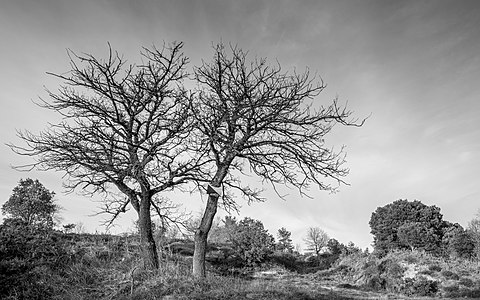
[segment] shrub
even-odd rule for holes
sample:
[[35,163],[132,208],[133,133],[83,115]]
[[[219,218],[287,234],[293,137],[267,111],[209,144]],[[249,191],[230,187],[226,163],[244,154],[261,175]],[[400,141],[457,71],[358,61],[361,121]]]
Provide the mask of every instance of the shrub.
[[273,262],[278,264],[284,267],[288,270],[293,271],[297,271],[299,265],[297,261],[297,257],[293,254],[285,252],[278,252],[278,251],[273,254],[271,258]]
[[472,287],[474,284],[473,280],[469,278],[465,277],[462,277],[461,279],[460,277],[459,284],[467,287]]
[[386,272],[389,277],[396,278],[402,277],[404,272],[404,268],[397,262],[393,261],[389,261],[387,265]]
[[412,279],[410,278],[405,279],[404,286],[403,284],[402,291],[403,293],[409,296],[433,296],[437,293],[438,289],[438,283],[435,281],[429,280],[422,276],[420,276]]
[[437,265],[430,265],[429,268],[430,271],[435,272],[439,272],[443,269],[439,266]]
[[[477,274],[478,276],[478,270],[475,270],[475,267],[470,265],[468,269],[464,269],[457,267],[456,268],[456,273],[461,277],[470,277],[474,274]],[[473,271],[475,272],[472,272]]]
[[435,272],[431,270],[427,269],[428,270],[423,270],[417,273],[419,274],[431,276],[433,276]]
[[447,285],[443,286],[442,288],[445,293],[445,296],[449,297],[456,296],[459,290],[459,286],[458,283],[454,282],[454,283]]
[[266,260],[272,253],[275,245],[273,236],[265,229],[262,222],[247,217],[236,224],[231,225],[237,227],[229,233],[229,240],[233,245],[234,252],[239,258],[243,260],[246,266],[253,266]]
[[386,280],[379,275],[375,274],[376,275],[371,275],[367,280],[365,285],[364,286],[369,289],[376,291],[380,290],[384,290],[386,287]]
[[404,273],[404,267],[400,264],[395,255],[390,254],[382,258],[378,258],[373,255],[367,256],[360,253],[342,257],[338,263],[340,267],[344,267],[347,273],[341,273],[337,270],[337,274],[351,277],[352,281],[368,289],[377,291],[382,290],[393,292],[399,291],[399,287],[403,282],[402,278]]
[[458,280],[460,278],[459,275],[453,272],[448,270],[445,270],[441,272],[441,275],[447,279],[456,280]]
[[412,253],[408,255],[404,258],[406,262],[410,264],[414,264],[418,263],[419,260],[418,257],[417,257],[415,252],[412,252]]
[[51,272],[62,269],[69,261],[67,253],[64,249],[62,240],[58,236],[62,234],[53,231],[26,226],[22,220],[16,220],[0,225],[0,298],[4,297],[7,298],[14,294],[21,299],[43,299],[50,298],[53,292],[53,286],[48,279]]
[[[407,200],[398,200],[383,207],[379,207],[373,212],[369,223],[374,239],[374,250],[380,254],[396,249],[406,249],[417,248],[433,252],[437,248],[441,241],[442,227],[444,223],[442,219],[443,217],[438,207],[434,206],[428,206],[416,200],[411,202]],[[398,234],[404,232],[403,236]],[[414,243],[408,243],[414,241]]]
[[454,257],[465,258],[471,258],[474,254],[475,245],[474,241],[469,233],[462,229],[453,234],[448,241],[447,248],[450,255]]

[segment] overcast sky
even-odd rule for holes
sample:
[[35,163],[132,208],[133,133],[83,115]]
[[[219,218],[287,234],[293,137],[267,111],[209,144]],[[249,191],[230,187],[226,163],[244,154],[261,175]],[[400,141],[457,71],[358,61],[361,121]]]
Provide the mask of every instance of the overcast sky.
[[[16,142],[15,129],[41,130],[57,116],[36,106],[31,102],[46,95],[44,87],[54,90],[60,83],[45,72],[63,73],[69,70],[66,48],[103,57],[107,54],[107,42],[131,61],[139,60],[139,48],[176,41],[185,41],[185,52],[193,65],[213,57],[212,44],[221,41],[235,44],[255,55],[279,61],[285,69],[308,67],[322,77],[329,87],[317,98],[321,103],[329,103],[336,96],[361,118],[371,115],[363,128],[336,128],[325,140],[331,146],[346,146],[348,166],[351,171],[346,181],[351,185],[341,187],[340,192],[331,194],[314,189],[310,191],[312,199],[302,198],[292,190],[286,201],[279,199],[270,189],[264,192],[269,201],[248,206],[242,200],[241,218],[248,216],[262,221],[273,235],[282,226],[293,232],[294,243],[301,243],[308,227],[319,226],[343,243],[352,241],[363,249],[372,243],[368,222],[374,209],[399,199],[419,200],[426,204],[439,206],[446,220],[466,226],[480,206],[480,1],[425,1],[277,1],[224,1],[142,1],[13,0],[0,2],[0,142]],[[0,145],[0,205],[7,200],[20,179],[28,177],[39,179],[47,188],[56,192],[65,223],[83,222],[89,231],[104,230],[99,225],[100,217],[91,217],[99,204],[77,194],[62,194],[62,174],[39,172],[21,173],[12,169],[10,165],[31,162],[12,153],[8,147]],[[187,210],[199,212],[204,204],[197,195],[183,195]],[[132,213],[120,219],[116,230],[127,230],[132,227]]]

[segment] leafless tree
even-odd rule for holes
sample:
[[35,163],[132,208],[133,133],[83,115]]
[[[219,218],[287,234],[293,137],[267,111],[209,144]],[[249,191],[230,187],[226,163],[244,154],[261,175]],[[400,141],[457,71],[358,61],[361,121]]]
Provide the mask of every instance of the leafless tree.
[[329,235],[322,229],[318,227],[312,227],[308,229],[308,230],[306,238],[304,240],[306,244],[308,252],[309,251],[313,251],[318,257],[323,247],[327,246],[328,242],[330,239]]
[[[203,216],[195,235],[195,250],[193,262],[193,272],[196,277],[205,277],[205,259],[207,239],[219,202],[230,208],[236,208],[236,203],[230,191],[239,191],[249,201],[262,201],[260,191],[240,184],[240,175],[248,173],[253,173],[275,188],[284,185],[298,189],[301,194],[305,194],[312,183],[322,190],[332,191],[345,182],[342,178],[347,175],[349,169],[343,168],[344,158],[343,148],[337,152],[325,145],[324,138],[336,124],[361,126],[364,122],[351,119],[351,112],[334,101],[325,106],[310,103],[325,87],[322,81],[310,75],[309,71],[291,74],[283,72],[279,64],[270,66],[265,59],[247,60],[247,53],[236,47],[230,47],[229,52],[224,45],[219,44],[215,48],[213,61],[202,65],[194,70],[199,89],[192,103],[192,112],[197,122],[199,143],[209,147],[208,155],[214,162],[208,182],[211,187],[224,189],[226,193],[219,193],[211,188]],[[333,180],[336,184],[327,183]]]
[[474,218],[470,221],[469,221],[467,230],[473,240],[475,245],[474,252],[476,256],[477,260],[480,260],[480,210],[478,210]]
[[22,167],[65,172],[67,180],[64,185],[71,190],[81,190],[89,194],[100,193],[105,196],[103,212],[110,214],[109,225],[131,205],[138,214],[143,259],[146,268],[159,268],[159,263],[151,225],[151,210],[156,212],[165,219],[169,217],[165,210],[164,198],[157,195],[162,191],[169,190],[187,182],[201,167],[201,151],[190,148],[190,133],[193,125],[189,116],[190,96],[182,87],[182,82],[188,75],[185,69],[188,60],[182,52],[183,43],[176,43],[160,48],[143,48],[141,64],[130,64],[109,46],[109,55],[104,61],[89,54],[78,55],[69,50],[71,71],[64,74],[49,74],[64,81],[57,92],[48,91],[50,101],[41,100],[39,105],[62,115],[62,121],[37,135],[27,131],[17,133],[26,145],[10,145],[15,152],[35,158],[35,163]]

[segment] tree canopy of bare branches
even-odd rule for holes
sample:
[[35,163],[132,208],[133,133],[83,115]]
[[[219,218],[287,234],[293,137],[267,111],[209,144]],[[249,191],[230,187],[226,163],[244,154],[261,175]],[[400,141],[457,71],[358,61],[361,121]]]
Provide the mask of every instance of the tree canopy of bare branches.
[[78,55],[69,50],[71,72],[63,74],[50,74],[64,82],[58,91],[48,91],[49,101],[42,101],[40,105],[61,115],[63,120],[37,135],[26,131],[17,133],[26,145],[10,145],[15,152],[35,158],[35,163],[23,167],[60,171],[66,174],[66,186],[71,190],[80,189],[88,193],[104,193],[104,212],[110,214],[110,223],[130,206],[137,210],[145,267],[157,268],[159,264],[152,232],[151,212],[155,211],[165,220],[170,216],[161,210],[170,207],[160,192],[191,187],[198,188],[207,183],[208,197],[205,210],[195,234],[194,276],[205,277],[205,258],[207,238],[219,204],[229,209],[237,209],[236,191],[250,201],[262,201],[261,191],[242,183],[241,176],[251,173],[275,188],[285,186],[296,189],[303,195],[308,195],[310,187],[316,186],[321,190],[333,191],[344,182],[348,169],[344,167],[345,158],[343,148],[337,151],[327,147],[324,139],[335,125],[360,126],[364,123],[351,118],[352,112],[334,100],[323,105],[316,100],[325,87],[322,80],[306,71],[299,73],[284,72],[278,63],[269,65],[266,59],[248,59],[247,53],[236,47],[227,48],[220,43],[215,47],[213,60],[194,69],[192,80],[197,83],[197,89],[192,92],[185,90],[183,83],[189,76],[186,70],[188,59],[183,55],[181,42],[160,48],[143,49],[141,64],[130,64],[110,47],[108,58],[102,61],[89,54]]
[[[79,55],[69,50],[71,71],[65,74],[50,74],[64,82],[58,91],[48,91],[49,101],[42,100],[39,105],[62,115],[62,121],[37,135],[27,131],[19,132],[19,137],[25,142],[26,146],[10,145],[15,152],[36,158],[36,163],[22,167],[65,172],[67,178],[66,185],[70,190],[80,189],[88,193],[105,193],[104,212],[110,214],[109,224],[131,205],[138,212],[144,262],[147,268],[158,268],[159,264],[151,227],[151,209],[162,215],[162,198],[155,196],[160,192],[182,184],[198,170],[200,158],[195,154],[201,152],[190,150],[188,141],[192,126],[189,116],[190,97],[182,87],[182,82],[188,75],[185,69],[188,62],[182,51],[183,43],[175,43],[161,48],[142,49],[142,64],[130,64],[109,46],[109,55],[104,61],[88,54]],[[110,192],[114,186],[122,196]]]
[[[308,70],[302,73],[289,73],[282,70],[279,64],[269,65],[266,59],[248,60],[247,53],[236,47],[228,48],[219,43],[214,49],[214,57],[211,63],[206,63],[195,69],[195,79],[200,87],[192,103],[192,113],[196,120],[201,144],[208,145],[209,155],[214,161],[209,184],[214,187],[223,187],[228,190],[237,190],[250,201],[263,200],[259,191],[240,184],[239,175],[252,172],[265,182],[272,184],[274,188],[285,185],[298,189],[304,195],[311,185],[315,185],[321,190],[335,190],[337,186],[326,183],[326,179],[337,181],[338,185],[345,183],[342,178],[349,172],[343,165],[345,160],[343,151],[335,152],[325,146],[324,138],[331,130],[335,124],[361,126],[364,121],[351,120],[352,113],[335,100],[327,105],[311,105],[325,87],[322,81],[311,75]],[[236,203],[229,192],[220,197],[218,193],[211,193],[208,198],[204,215],[195,236],[194,275],[200,277],[205,275],[204,265],[207,236],[217,209],[219,198],[228,206],[235,207]]]
[[323,248],[326,247],[330,238],[326,232],[322,229],[318,227],[310,227],[308,230],[307,235],[304,240],[307,246],[307,250],[312,251],[316,255],[318,256]]

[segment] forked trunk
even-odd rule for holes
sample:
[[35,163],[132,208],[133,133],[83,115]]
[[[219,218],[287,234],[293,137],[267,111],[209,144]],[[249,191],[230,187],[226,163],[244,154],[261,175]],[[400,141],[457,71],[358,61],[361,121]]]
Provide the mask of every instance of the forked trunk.
[[205,265],[206,252],[207,246],[207,242],[208,234],[211,228],[217,209],[218,199],[218,195],[209,195],[205,211],[198,229],[195,233],[194,241],[195,245],[193,260],[193,273],[194,277],[199,278],[204,278],[206,274]]
[[139,227],[141,243],[141,253],[143,261],[144,268],[150,270],[159,268],[159,262],[158,255],[155,242],[153,235],[151,219],[150,210],[150,199],[146,197],[141,201],[139,213]]

